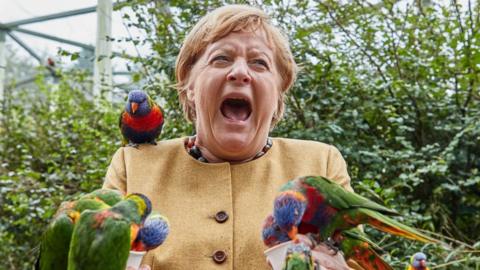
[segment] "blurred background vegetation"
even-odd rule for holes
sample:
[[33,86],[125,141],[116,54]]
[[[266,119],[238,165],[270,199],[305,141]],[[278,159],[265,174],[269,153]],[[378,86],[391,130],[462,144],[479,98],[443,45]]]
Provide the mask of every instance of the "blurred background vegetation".
[[[285,119],[272,131],[273,136],[317,140],[338,146],[347,161],[354,189],[365,196],[379,200],[403,214],[402,222],[436,233],[436,237],[448,243],[448,247],[425,245],[366,230],[388,252],[385,256],[395,269],[404,269],[410,255],[421,250],[428,254],[431,269],[480,269],[480,6],[475,1],[465,1],[463,5],[447,1],[309,1],[194,1],[188,0],[154,1],[132,0],[116,9],[132,8],[135,16],[124,14],[124,24],[144,34],[116,41],[151,47],[154,53],[131,58],[133,79],[163,105],[167,115],[162,140],[193,134],[192,126],[184,120],[174,88],[174,62],[185,34],[199,18],[207,12],[226,3],[240,3],[253,4],[265,10],[289,37],[296,60],[301,67],[297,82],[289,94]],[[34,260],[36,247],[43,229],[61,201],[100,187],[111,157],[120,144],[118,118],[126,92],[113,98],[107,94],[95,100],[91,98],[92,79],[88,72],[74,68],[69,70],[57,69],[59,76],[56,80],[45,79],[43,70],[37,70],[38,75],[34,86],[10,88],[2,109],[0,131],[0,269],[30,269]]]

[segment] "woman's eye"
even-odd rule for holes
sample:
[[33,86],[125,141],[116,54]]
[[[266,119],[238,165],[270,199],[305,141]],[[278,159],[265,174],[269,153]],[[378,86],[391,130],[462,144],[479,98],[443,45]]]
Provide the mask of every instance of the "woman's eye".
[[254,59],[252,62],[255,64],[263,66],[266,68],[268,68],[268,64],[265,60],[261,59]]
[[223,55],[217,55],[219,56],[215,56],[212,60],[211,62],[213,63],[214,62],[227,62],[229,60],[227,56]]

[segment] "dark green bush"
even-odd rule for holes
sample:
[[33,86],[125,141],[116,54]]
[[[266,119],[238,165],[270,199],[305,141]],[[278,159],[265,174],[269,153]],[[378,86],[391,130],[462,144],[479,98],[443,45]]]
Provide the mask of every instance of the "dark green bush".
[[34,88],[18,90],[7,100],[8,106],[1,119],[0,135],[2,139],[0,143],[1,160],[0,177],[0,238],[2,244],[0,248],[0,269],[26,269],[34,260],[35,252],[34,247],[38,244],[40,234],[61,201],[69,199],[80,193],[91,191],[101,185],[111,156],[120,145],[120,140],[118,128],[118,108],[113,108],[111,104],[103,100],[97,100],[98,105],[88,98],[88,83],[84,82],[85,75],[77,74],[65,74],[57,84],[47,83],[40,75]]

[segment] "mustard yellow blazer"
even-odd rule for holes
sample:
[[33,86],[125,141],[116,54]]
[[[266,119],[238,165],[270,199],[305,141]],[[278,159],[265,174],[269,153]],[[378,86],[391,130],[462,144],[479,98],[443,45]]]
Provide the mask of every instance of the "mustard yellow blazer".
[[346,164],[339,151],[333,146],[317,142],[280,138],[273,138],[273,146],[265,155],[257,159],[242,164],[218,163],[203,163],[190,156],[184,148],[184,138],[161,141],[156,145],[142,145],[137,149],[130,147],[122,147],[116,151],[109,167],[103,187],[117,189],[127,193],[139,192],[152,199],[153,209],[168,217],[170,221],[170,233],[163,245],[147,253],[142,262],[151,266],[153,270],[202,269],[234,269],[239,270],[270,269],[262,252],[266,249],[261,238],[261,227],[265,218],[272,210],[274,197],[279,187],[289,180],[299,176],[310,175],[320,175],[336,181],[347,189],[352,191]]

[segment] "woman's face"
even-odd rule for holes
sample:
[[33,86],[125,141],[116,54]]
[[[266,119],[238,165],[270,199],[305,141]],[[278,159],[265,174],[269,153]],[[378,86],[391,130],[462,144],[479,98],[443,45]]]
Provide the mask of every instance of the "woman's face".
[[266,142],[273,115],[277,108],[277,103],[280,93],[280,87],[281,81],[274,60],[274,53],[269,47],[263,30],[254,32],[233,32],[221,39],[209,45],[193,67],[190,74],[189,89],[187,93],[187,99],[195,105],[196,119],[197,144],[206,158],[210,160],[222,161],[239,161],[249,159],[262,149]]

